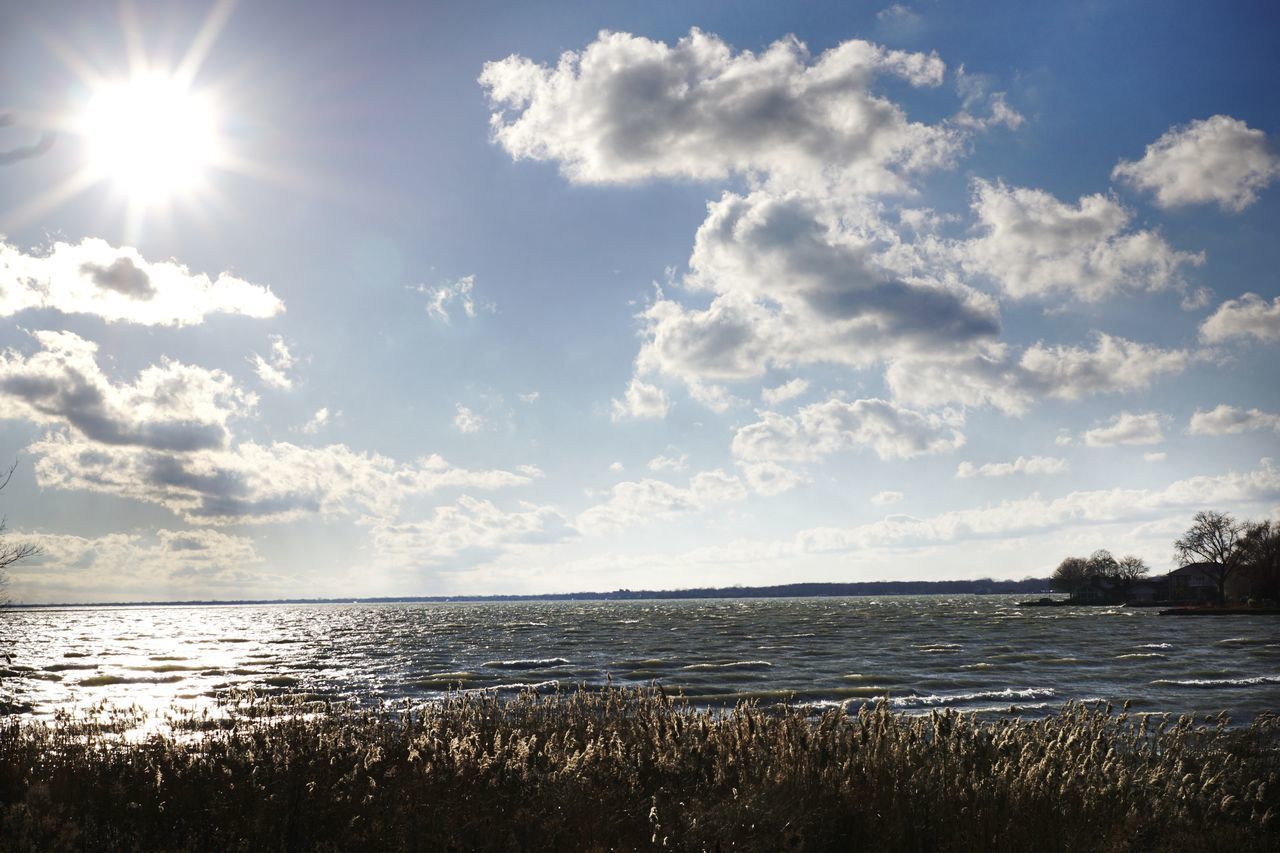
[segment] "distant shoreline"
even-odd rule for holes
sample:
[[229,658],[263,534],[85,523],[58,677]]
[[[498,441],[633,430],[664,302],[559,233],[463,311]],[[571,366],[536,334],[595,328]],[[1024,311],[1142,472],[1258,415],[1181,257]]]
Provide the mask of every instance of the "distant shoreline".
[[94,607],[141,607],[234,606],[280,604],[370,604],[559,601],[632,601],[674,599],[716,599],[971,594],[1037,594],[1047,592],[1050,582],[1048,578],[1028,578],[1023,580],[879,581],[836,583],[804,583],[751,587],[709,587],[669,590],[640,590],[620,589],[616,591],[527,594],[412,596],[335,598],[307,598],[106,602],[14,603],[7,606],[14,609],[40,609]]

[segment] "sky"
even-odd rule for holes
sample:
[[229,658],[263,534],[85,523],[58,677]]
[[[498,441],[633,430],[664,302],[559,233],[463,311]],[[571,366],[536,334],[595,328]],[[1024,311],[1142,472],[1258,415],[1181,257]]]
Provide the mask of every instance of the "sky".
[[0,458],[18,465],[0,500],[9,540],[39,544],[41,557],[10,567],[9,596],[27,602],[523,593],[836,581],[1046,577],[1063,557],[1104,549],[1143,557],[1157,574],[1173,567],[1172,543],[1202,508],[1251,519],[1280,518],[1280,240],[1279,9],[1270,3],[1024,2],[339,3],[314,3],[0,3]]

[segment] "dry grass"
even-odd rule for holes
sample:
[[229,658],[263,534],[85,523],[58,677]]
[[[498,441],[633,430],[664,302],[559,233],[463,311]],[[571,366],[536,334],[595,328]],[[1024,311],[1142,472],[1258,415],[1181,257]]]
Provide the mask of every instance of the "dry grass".
[[627,850],[661,847],[678,850],[1212,850],[1280,850],[1280,724],[1269,718],[1239,730],[1217,723],[1140,719],[1073,704],[1046,720],[985,723],[951,712],[908,718],[880,706],[814,717],[799,709],[764,709],[747,703],[730,710],[698,710],[653,690],[613,690],[506,699],[467,694],[409,711],[381,711],[259,701],[235,709],[228,720],[176,717],[168,733],[128,744],[118,734],[134,722],[125,715],[100,726],[64,717],[50,724],[0,723],[0,849],[333,850]]

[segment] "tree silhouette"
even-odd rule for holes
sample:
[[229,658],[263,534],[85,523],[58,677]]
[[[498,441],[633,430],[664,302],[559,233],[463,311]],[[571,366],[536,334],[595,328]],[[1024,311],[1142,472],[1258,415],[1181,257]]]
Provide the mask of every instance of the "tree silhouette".
[[1261,592],[1264,597],[1273,599],[1280,598],[1280,523],[1265,521],[1248,524],[1239,542],[1239,547],[1242,557],[1242,571],[1251,578],[1255,592]]
[[1194,517],[1194,524],[1174,543],[1175,557],[1181,566],[1200,564],[1202,572],[1216,583],[1218,602],[1225,602],[1225,588],[1228,578],[1237,572],[1243,562],[1240,541],[1246,526],[1228,515],[1214,511],[1200,511]]

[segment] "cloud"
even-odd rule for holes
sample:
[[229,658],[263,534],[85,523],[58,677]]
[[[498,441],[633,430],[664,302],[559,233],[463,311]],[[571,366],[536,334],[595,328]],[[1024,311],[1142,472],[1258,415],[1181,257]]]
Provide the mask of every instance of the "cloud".
[[772,496],[786,492],[808,481],[807,476],[773,461],[758,461],[756,462],[739,462],[738,465],[752,490],[758,494],[765,496]]
[[1160,443],[1164,438],[1162,427],[1163,416],[1154,412],[1139,414],[1122,412],[1111,420],[1109,424],[1086,431],[1083,437],[1087,447],[1108,447],[1122,445],[1148,445]]
[[904,493],[896,491],[881,491],[870,498],[871,503],[880,506],[885,506],[900,503],[904,498]]
[[1044,298],[1061,293],[1086,302],[1096,302],[1122,291],[1186,290],[1181,268],[1203,264],[1204,254],[1176,251],[1155,231],[1129,229],[1132,214],[1114,200],[1100,194],[1081,197],[1074,207],[1041,190],[1011,187],[978,179],[974,181],[973,209],[984,233],[975,239],[950,245],[965,270],[990,277],[1014,299]]
[[739,478],[717,469],[693,475],[687,487],[680,487],[666,482],[649,479],[622,482],[614,485],[607,500],[580,513],[574,525],[583,532],[610,534],[657,519],[666,519],[697,512],[721,503],[742,501],[746,496],[746,490]]
[[39,331],[30,333],[42,350],[28,357],[12,350],[0,354],[0,417],[22,418],[38,424],[68,427],[90,441],[106,445],[138,447],[163,451],[193,451],[226,447],[230,439],[228,420],[250,414],[257,402],[256,396],[239,388],[228,374],[165,360],[142,371],[132,383],[113,383],[97,365],[97,345],[70,332]]
[[795,378],[779,386],[762,389],[761,398],[766,405],[773,406],[801,395],[807,391],[810,385],[809,381],[802,378]]
[[[468,275],[453,282],[431,287],[422,284],[416,288],[417,292],[425,294],[428,298],[427,313],[442,322],[449,323],[451,319],[450,311],[460,309],[467,318],[475,318],[477,311],[477,304],[473,296],[475,275]],[[492,313],[496,308],[490,303],[481,303],[478,307]],[[456,303],[457,309],[452,308]]]
[[1043,397],[1072,400],[1100,394],[1121,393],[1147,388],[1158,378],[1183,372],[1196,358],[1196,354],[1183,350],[1166,350],[1098,332],[1093,348],[1037,343],[1024,350],[1016,359],[1009,346],[995,345],[972,357],[951,360],[903,359],[890,364],[884,377],[894,399],[909,405],[936,406],[957,403],[972,407],[990,405],[1009,414],[1024,414],[1034,401]]
[[1238,337],[1251,337],[1263,342],[1280,341],[1280,297],[1275,298],[1269,305],[1264,298],[1252,293],[1246,293],[1242,297],[1224,302],[1200,327],[1200,337],[1207,342],[1220,343]]
[[617,422],[627,418],[663,418],[670,408],[666,393],[659,387],[643,382],[637,377],[632,377],[623,400],[612,399],[612,421]]
[[138,267],[132,258],[126,256],[117,258],[108,266],[87,262],[81,265],[81,272],[86,273],[99,288],[115,291],[133,299],[146,300],[153,298],[156,294],[156,290],[146,272]]
[[27,601],[52,601],[77,599],[119,600],[123,598],[154,598],[160,588],[169,596],[210,598],[212,594],[240,596],[247,588],[283,590],[282,579],[252,569],[264,562],[252,539],[208,529],[179,530],[159,529],[144,532],[134,531],[112,533],[93,538],[41,532],[23,532],[22,540],[40,546],[42,554],[34,560],[12,570],[15,592]]
[[763,375],[769,369],[817,363],[864,367],[890,357],[965,354],[996,337],[1000,327],[995,301],[966,286],[896,273],[883,262],[884,236],[879,221],[852,222],[854,211],[795,194],[779,195],[758,191],[744,197],[729,192],[709,205],[707,218],[697,232],[685,284],[691,291],[714,294],[707,309],[687,308],[660,293],[643,315],[646,339],[637,360],[637,370],[676,376],[690,384],[708,381],[739,381]]
[[[35,142],[25,145],[17,146],[0,151],[0,165],[6,165],[23,160],[41,156],[52,148],[56,140],[55,134],[47,132],[41,134]],[[17,123],[13,115],[8,113],[0,114],[0,127],[9,127]]]
[[279,390],[290,390],[293,386],[293,380],[287,373],[296,363],[296,359],[281,336],[270,335],[271,349],[267,357],[255,353],[249,361],[260,380],[266,386]]
[[549,544],[566,540],[578,535],[559,512],[549,507],[525,506],[519,511],[509,512],[502,510],[489,501],[462,495],[455,503],[435,508],[430,517],[420,521],[400,522],[379,521],[371,524],[373,545],[381,563],[413,568],[436,566],[447,563],[468,567],[491,560],[503,553],[524,546]]
[[876,16],[878,22],[882,24],[911,28],[919,24],[922,19],[920,15],[907,6],[898,3],[894,3],[878,12]]
[[523,403],[530,404],[537,402],[540,398],[540,392],[535,390],[530,392],[517,394],[517,398]]
[[1247,431],[1266,430],[1280,432],[1280,414],[1269,413],[1256,409],[1247,410],[1226,404],[1221,404],[1209,412],[1197,410],[1190,419],[1189,432],[1194,435],[1212,435],[1239,434]]
[[40,487],[107,494],[158,505],[193,524],[271,523],[289,521],[309,514],[394,516],[403,500],[447,488],[496,489],[528,484],[541,473],[532,467],[517,471],[457,469],[436,454],[407,465],[377,454],[359,453],[339,444],[322,447],[303,447],[282,441],[264,445],[249,441],[228,449],[204,449],[183,453],[165,453],[145,447],[102,445],[64,433],[49,435],[26,449],[36,458],[35,473]]
[[659,455],[648,461],[646,468],[656,472],[666,470],[677,472],[685,470],[687,466],[688,459],[687,454],[682,454],[678,457],[674,456]]
[[1112,172],[1113,179],[1127,181],[1138,189],[1154,193],[1157,206],[1167,208],[1202,203],[1215,203],[1223,210],[1239,212],[1255,202],[1257,194],[1280,175],[1280,159],[1263,131],[1249,128],[1244,122],[1224,115],[1215,116],[1172,128],[1147,147],[1143,157],[1135,162],[1121,161]]
[[1164,452],[1148,452],[1143,454],[1144,461],[1154,463],[1166,461],[1168,455]]
[[266,287],[253,284],[225,272],[212,281],[206,274],[196,274],[175,261],[146,262],[135,248],[114,248],[101,239],[87,238],[76,244],[56,242],[46,255],[28,254],[0,240],[0,316],[9,316],[28,309],[48,308],[69,314],[94,314],[109,322],[180,326],[199,324],[211,313],[238,314],[260,319],[272,317],[284,311],[284,304]]
[[1171,510],[1188,510],[1212,506],[1237,505],[1280,498],[1280,470],[1271,458],[1263,458],[1254,471],[1208,476],[1197,476],[1175,482],[1160,490],[1114,489],[1074,492],[1058,499],[1044,499],[1039,494],[982,508],[955,510],[922,519],[900,516],[849,528],[816,528],[800,532],[795,539],[803,550],[829,552],[888,546],[912,546],[921,544],[1013,536],[1069,527],[1116,523],[1146,518]]
[[[990,92],[991,78],[986,75],[969,73],[962,64],[957,70],[955,76],[956,88],[963,100],[962,111],[952,120],[959,125],[984,130],[1001,124],[1011,130],[1016,130],[1025,122],[1025,118],[1008,104],[1006,93],[1001,91]],[[986,116],[975,115],[980,108],[984,108],[988,111]]]
[[909,459],[924,455],[947,452],[963,446],[965,439],[959,431],[964,419],[952,411],[942,415],[920,413],[880,399],[864,399],[848,402],[833,399],[803,407],[792,418],[768,411],[760,413],[761,420],[737,430],[731,444],[734,459],[743,463],[774,462],[813,462],[836,452],[863,447],[873,450],[882,460]]
[[467,434],[479,432],[487,425],[484,418],[464,405],[457,403],[454,421],[455,428],[459,431]]
[[300,428],[304,434],[311,435],[315,435],[325,426],[329,424],[334,417],[340,417],[342,412],[331,413],[327,407],[322,407],[316,411],[312,418]]
[[978,466],[971,462],[965,461],[959,464],[955,477],[960,478],[1001,478],[1016,474],[1035,475],[1053,475],[1065,473],[1069,467],[1065,459],[1053,457],[1036,456],[1026,457],[1020,456],[1011,462],[989,463]]
[[486,64],[479,79],[494,109],[491,121],[492,139],[513,157],[557,162],[570,182],[589,184],[633,183],[656,178],[721,180],[733,175],[763,174],[788,187],[817,180],[862,193],[905,189],[907,175],[950,163],[965,141],[959,129],[911,122],[896,104],[870,91],[875,77],[889,74],[917,87],[939,85],[946,67],[936,55],[891,50],[860,40],[846,41],[814,58],[794,36],[775,42],[762,53],[735,52],[717,36],[694,29],[673,46],[634,35],[604,31],[581,52],[564,52],[554,69],[517,55]]

